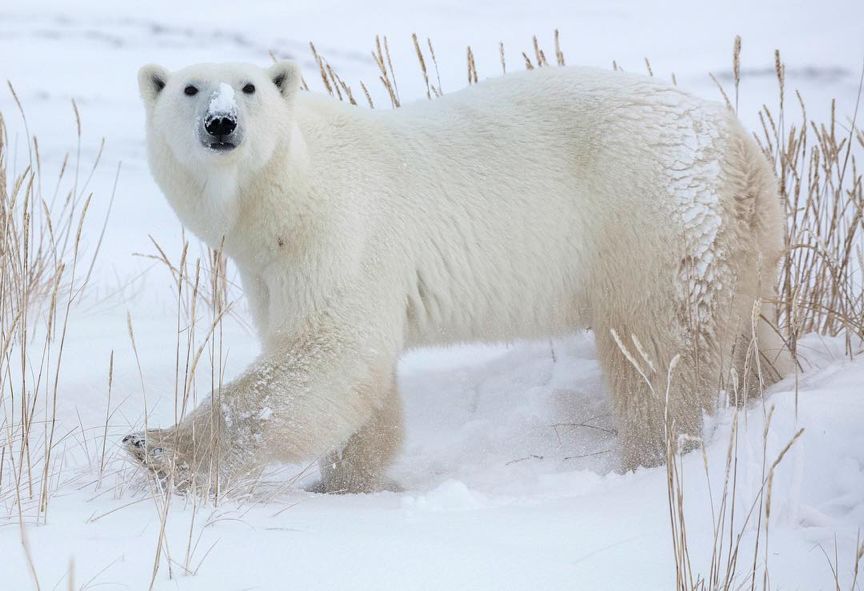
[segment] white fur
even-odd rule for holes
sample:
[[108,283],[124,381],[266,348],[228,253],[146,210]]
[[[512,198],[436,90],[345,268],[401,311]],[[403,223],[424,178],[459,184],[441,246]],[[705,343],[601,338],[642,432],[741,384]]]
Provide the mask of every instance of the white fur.
[[[644,349],[655,371],[645,370],[656,391],[665,393],[667,368],[675,354],[683,357],[671,386],[670,411],[680,432],[698,435],[702,411],[709,408],[732,367],[743,377],[753,302],[771,297],[776,264],[782,247],[780,210],[771,172],[761,153],[728,110],[644,77],[580,68],[545,68],[488,81],[434,101],[413,104],[394,111],[371,111],[298,90],[299,73],[292,63],[280,63],[267,70],[245,65],[201,65],[170,73],[151,65],[139,74],[146,106],[149,155],[154,176],[183,223],[213,247],[223,246],[240,270],[265,351],[263,358],[223,392],[219,443],[190,444],[191,432],[208,433],[210,410],[206,405],[175,429],[147,433],[147,446],[169,447],[193,473],[212,468],[214,449],[227,459],[219,464],[230,477],[272,460],[300,461],[327,454],[322,489],[376,489],[402,434],[394,376],[397,357],[406,348],[466,341],[497,341],[558,335],[589,327],[596,331],[599,354],[615,398],[626,468],[663,460],[663,406],[611,339],[614,330],[629,350]],[[233,86],[243,141],[232,153],[213,153],[197,142],[200,109],[214,88]],[[190,80],[206,90],[191,98],[182,93]],[[250,97],[239,91],[250,80],[258,90]]]

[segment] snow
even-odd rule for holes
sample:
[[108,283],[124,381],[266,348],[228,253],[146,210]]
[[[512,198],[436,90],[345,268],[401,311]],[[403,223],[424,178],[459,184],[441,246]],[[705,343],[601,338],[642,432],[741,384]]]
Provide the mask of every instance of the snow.
[[213,93],[208,105],[208,115],[214,116],[222,114],[230,114],[236,112],[236,107],[235,94],[231,85],[221,81],[218,87],[217,91]]
[[[155,61],[173,69],[197,62],[238,61],[270,64],[269,52],[299,58],[310,86],[321,89],[307,46],[310,39],[347,82],[367,81],[377,105],[389,104],[369,52],[376,33],[388,34],[401,101],[426,97],[409,33],[433,39],[444,92],[465,86],[465,46],[471,44],[481,79],[499,73],[498,40],[506,45],[508,69],[516,68],[535,33],[550,55],[552,29],[559,28],[567,62],[640,71],[649,56],[654,74],[707,98],[718,99],[710,71],[730,90],[731,47],[735,33],[744,39],[740,109],[745,125],[758,130],[757,108],[776,99],[772,51],[779,47],[787,64],[787,101],[800,88],[812,116],[830,117],[829,100],[836,96],[839,122],[853,113],[864,46],[864,6],[858,0],[828,0],[818,5],[771,0],[703,4],[676,0],[655,5],[628,0],[547,3],[542,9],[524,2],[434,0],[341,2],[336,0],[256,1],[237,11],[235,0],[151,1],[145,17],[123,3],[8,0],[0,10],[0,72],[13,83],[39,144],[43,168],[50,180],[77,141],[70,99],[75,98],[82,118],[81,175],[85,175],[105,136],[105,153],[88,187],[95,194],[83,249],[92,253],[119,166],[117,195],[90,290],[70,320],[58,403],[59,433],[82,426],[89,437],[68,436],[57,446],[65,459],[45,523],[23,528],[43,589],[66,588],[69,563],[74,562],[76,587],[108,589],[147,589],[161,529],[157,504],[118,448],[123,435],[142,428],[145,397],[152,425],[169,425],[174,417],[176,298],[169,273],[158,263],[133,253],[154,253],[149,234],[170,254],[179,255],[182,230],[146,169],[142,111],[135,78],[138,66]],[[665,469],[618,473],[613,420],[590,332],[551,342],[416,351],[404,356],[399,375],[407,422],[406,444],[390,475],[404,490],[367,495],[319,496],[300,489],[317,478],[314,466],[273,466],[253,497],[203,507],[173,496],[165,525],[165,541],[174,563],[171,575],[164,554],[154,589],[497,589],[669,589],[674,586]],[[836,547],[841,588],[849,587],[856,536],[864,522],[864,358],[845,359],[841,340],[809,336],[800,344],[808,361],[802,376],[787,378],[740,418],[738,506],[749,506],[761,484],[764,422],[773,406],[767,456],[770,463],[800,427],[805,432],[780,465],[773,483],[769,563],[772,589],[834,589],[829,561]],[[711,504],[701,453],[683,458],[693,566],[706,570],[712,541]],[[6,516],[7,497],[0,495],[0,590],[34,589],[16,513]],[[239,374],[259,350],[242,304],[224,325],[226,379]],[[708,420],[706,452],[715,507],[732,423],[731,409]],[[11,95],[3,91],[0,106],[9,129],[11,166],[19,172],[27,164],[23,124]],[[97,457],[107,409],[112,413],[108,428],[108,469],[100,483]],[[127,312],[132,318],[143,381],[128,337]],[[113,398],[107,399],[108,361],[114,352]],[[207,396],[210,377],[205,371],[195,396]],[[743,541],[747,558],[756,533],[750,526]],[[692,210],[693,224],[711,226]]]

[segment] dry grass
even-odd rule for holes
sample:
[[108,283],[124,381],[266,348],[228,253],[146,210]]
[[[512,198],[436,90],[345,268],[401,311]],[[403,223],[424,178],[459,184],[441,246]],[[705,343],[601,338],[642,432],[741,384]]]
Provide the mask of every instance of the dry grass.
[[[66,155],[55,179],[43,170],[38,141],[27,136],[24,169],[16,172],[10,168],[5,127],[0,115],[0,405],[3,409],[2,438],[0,445],[0,501],[5,505],[8,515],[16,514],[20,521],[45,521],[51,496],[60,481],[63,467],[63,449],[70,440],[71,432],[58,432],[57,411],[64,347],[72,309],[86,287],[98,253],[98,243],[88,260],[82,256],[82,234],[92,196],[88,191],[88,184],[101,154],[101,147],[89,171],[83,171],[80,155],[81,125],[77,107],[72,103],[78,134],[78,148],[73,156]],[[28,121],[11,85],[9,89],[18,106],[26,132]],[[51,181],[54,189],[45,186]]]
[[[180,423],[201,401],[198,390],[199,376],[206,373],[205,386],[212,409],[220,409],[226,357],[223,342],[223,321],[233,308],[235,299],[229,297],[228,264],[221,250],[207,249],[202,257],[191,258],[189,242],[184,239],[178,261],[172,260],[161,245],[151,237],[156,254],[144,255],[160,261],[171,274],[176,304],[174,423]],[[209,482],[192,482],[185,498],[191,517],[188,530],[183,540],[182,558],[172,557],[171,544],[165,530],[174,497],[175,473],[170,473],[167,478],[148,478],[151,495],[160,523],[149,586],[152,590],[164,561],[170,578],[175,578],[176,570],[185,575],[195,575],[212,549],[212,545],[201,553],[200,544],[204,530],[209,526],[217,513],[220,500],[225,492],[219,479],[221,458],[218,453],[210,457]],[[212,499],[211,517],[201,524],[198,518],[201,510],[207,508]],[[213,415],[211,430],[217,437],[221,422]],[[212,441],[207,440],[193,441],[193,445],[210,446]],[[129,335],[137,354],[130,317]],[[143,428],[148,428],[146,407]]]
[[[83,171],[80,152],[81,124],[77,106],[71,103],[78,136],[77,148],[73,156],[66,155],[54,179],[44,170],[37,140],[28,136],[26,115],[13,87],[9,84],[9,90],[18,107],[25,131],[26,146],[23,171],[14,170],[9,163],[8,140],[4,119],[0,114],[0,406],[3,414],[0,423],[0,502],[5,510],[5,517],[17,521],[22,546],[36,589],[40,586],[27,535],[27,525],[47,522],[51,499],[63,483],[66,447],[75,440],[76,429],[58,431],[57,410],[62,378],[63,353],[72,310],[87,286],[101,243],[101,234],[89,259],[82,254],[83,231],[92,197],[87,187],[102,153],[101,146],[89,171]],[[45,185],[53,180],[53,190]]]
[[785,327],[793,347],[801,335],[811,332],[834,335],[845,333],[848,354],[855,351],[855,337],[864,339],[864,253],[862,249],[864,188],[856,157],[864,146],[864,135],[856,120],[841,123],[836,116],[836,104],[832,101],[827,125],[810,118],[801,95],[795,90],[795,100],[801,123],[787,125],[785,69],[777,52],[776,69],[779,91],[779,104],[774,112],[765,106],[760,114],[762,125],[761,146],[774,163],[787,216],[786,250],[778,288],[781,304],[778,321]]

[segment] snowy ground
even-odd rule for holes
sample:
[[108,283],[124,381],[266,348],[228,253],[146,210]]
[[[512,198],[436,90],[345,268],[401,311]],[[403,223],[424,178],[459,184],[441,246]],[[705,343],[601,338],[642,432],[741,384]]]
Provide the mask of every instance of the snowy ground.
[[[94,223],[84,248],[93,249],[118,166],[122,162],[116,199],[89,295],[73,316],[64,362],[60,425],[94,434],[86,445],[102,445],[109,354],[115,352],[115,371],[108,453],[141,417],[145,393],[156,424],[170,421],[174,381],[175,307],[166,270],[132,253],[154,253],[149,234],[173,253],[179,252],[180,227],[147,173],[135,74],[139,65],[155,61],[173,68],[199,61],[269,62],[268,51],[300,59],[311,84],[317,77],[305,44],[311,39],[348,82],[377,79],[369,52],[376,32],[390,36],[402,102],[425,94],[409,33],[433,38],[445,93],[463,87],[465,45],[473,45],[481,78],[498,74],[497,42],[504,41],[513,68],[536,32],[549,51],[553,29],[559,28],[568,62],[644,71],[644,57],[650,57],[654,72],[709,98],[718,98],[708,71],[727,84],[733,35],[744,38],[741,115],[752,128],[760,104],[774,104],[773,49],[782,49],[790,88],[800,88],[812,113],[827,112],[830,98],[837,97],[839,119],[852,115],[864,50],[864,4],[855,0],[698,3],[676,0],[652,6],[637,1],[528,3],[367,0],[361,3],[262,0],[244,4],[225,1],[121,3],[9,0],[0,6],[0,77],[10,79],[25,107],[30,131],[39,138],[45,169],[54,171],[76,140],[70,99],[76,99],[83,120],[82,162],[91,162],[104,136],[106,153],[92,181]],[[608,406],[590,333],[562,341],[414,352],[403,360],[400,376],[408,423],[408,440],[392,474],[406,492],[344,497],[315,496],[288,485],[297,467],[281,468],[267,478],[272,494],[195,511],[175,496],[165,530],[172,560],[198,570],[194,577],[164,563],[156,578],[156,589],[669,589],[674,585],[664,469],[616,473],[617,450]],[[848,584],[856,535],[864,522],[864,358],[844,360],[840,342],[810,336],[805,342],[810,364],[799,385],[796,417],[792,379],[774,387],[766,405],[776,406],[769,443],[769,462],[801,426],[807,431],[781,466],[775,481],[769,557],[773,589],[834,589],[828,559],[837,548],[841,580]],[[26,528],[42,589],[65,588],[69,561],[74,561],[76,586],[107,589],[147,589],[160,525],[154,501],[128,470],[97,486],[83,438],[70,437],[64,449],[70,461],[50,508],[47,524]],[[700,455],[686,457],[689,528],[697,567],[710,556],[711,508]],[[760,479],[764,406],[747,413],[740,451],[739,492],[742,504],[753,499]],[[0,590],[33,589],[16,519],[0,522]],[[254,336],[243,328],[242,313],[226,325],[228,374],[237,374],[257,353]],[[723,413],[706,430],[711,481],[715,494],[721,480],[731,415]],[[17,170],[24,166],[23,127],[9,92],[0,93]],[[127,334],[127,311],[133,319],[144,379],[143,389]],[[185,557],[190,532],[197,549]]]

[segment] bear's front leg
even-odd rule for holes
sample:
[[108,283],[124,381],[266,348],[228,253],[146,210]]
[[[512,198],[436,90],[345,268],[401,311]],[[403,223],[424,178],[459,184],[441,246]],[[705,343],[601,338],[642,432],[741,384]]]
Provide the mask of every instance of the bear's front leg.
[[242,444],[242,440],[255,440],[256,422],[246,420],[244,425],[233,424],[229,427],[223,413],[225,405],[207,401],[174,427],[166,429],[151,429],[125,436],[122,443],[132,457],[146,467],[166,486],[173,485],[177,490],[202,489],[214,492],[228,490],[229,484],[238,484],[242,476],[254,476],[260,468],[260,463],[255,460],[259,455],[253,446]]
[[[337,481],[348,482],[347,490],[371,490],[380,486],[380,474],[400,441],[401,417],[392,377],[399,346],[399,324],[383,321],[380,310],[359,308],[339,313],[327,309],[297,333],[283,340],[236,380],[226,386],[212,408],[205,403],[173,429],[153,430],[126,437],[124,443],[133,456],[159,476],[173,473],[175,483],[214,486],[218,481],[220,490],[243,482],[271,461],[297,463],[319,458],[343,448],[352,458],[326,488],[333,491]],[[380,305],[382,300],[370,300]]]

